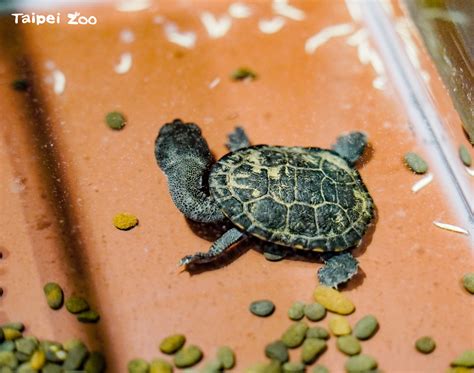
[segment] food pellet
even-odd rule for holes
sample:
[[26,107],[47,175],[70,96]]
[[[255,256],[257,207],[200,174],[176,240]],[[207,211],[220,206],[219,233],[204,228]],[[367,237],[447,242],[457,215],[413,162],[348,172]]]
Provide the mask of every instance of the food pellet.
[[0,344],[0,351],[7,351],[11,352],[15,350],[15,345],[13,341],[4,341],[4,342]]
[[275,305],[271,301],[267,300],[259,300],[251,303],[249,307],[250,312],[257,316],[263,317],[267,317],[273,313],[275,309]]
[[10,323],[2,324],[0,327],[1,328],[9,328],[17,330],[21,332],[24,331],[25,327],[23,323],[19,322],[8,322]]
[[230,347],[226,346],[222,346],[218,348],[217,353],[217,359],[221,364],[224,369],[230,369],[234,367],[235,363],[235,354],[233,350]]
[[472,164],[472,158],[468,150],[463,143],[459,148],[459,156],[462,162],[466,167],[470,167]]
[[281,373],[282,369],[279,362],[276,361],[272,361],[268,363],[258,363],[253,365],[249,367],[245,370],[245,373]]
[[347,335],[351,333],[352,330],[350,325],[348,321],[345,317],[341,316],[333,316],[329,321],[329,328],[334,335],[337,336]]
[[82,365],[88,357],[89,353],[85,345],[81,343],[73,347],[68,353],[63,365],[64,369],[69,370],[73,370],[77,369],[82,366]]
[[45,365],[42,370],[42,373],[63,373],[63,370],[61,366],[56,364],[50,363],[49,363]]
[[350,335],[344,335],[346,336],[342,336],[337,339],[337,348],[342,352],[350,356],[359,354],[361,351],[361,345],[359,341],[354,336]]
[[304,303],[298,302],[294,302],[290,308],[288,310],[287,314],[290,319],[295,321],[300,320],[303,318],[304,314],[304,307],[305,307]]
[[344,295],[338,291],[332,288],[324,286],[318,286],[314,292],[314,296],[315,300],[323,306],[329,311],[345,315],[353,312],[355,308],[354,304]]
[[215,361],[210,361],[206,363],[200,373],[219,373],[223,371],[221,362],[217,360],[213,360]]
[[257,75],[251,70],[247,68],[244,67],[236,69],[231,75],[231,78],[234,80],[244,80],[246,79],[253,80],[257,78]]
[[318,321],[324,318],[326,314],[326,309],[321,304],[317,303],[313,303],[305,305],[304,310],[304,315],[311,321]]
[[0,351],[0,367],[5,366],[11,368],[16,368],[18,365],[18,361],[14,353],[10,351]]
[[162,340],[159,346],[160,351],[167,354],[172,354],[179,350],[185,343],[186,339],[184,335],[180,334],[175,334],[167,337]]
[[83,297],[73,296],[69,298],[68,298],[65,303],[66,309],[71,313],[75,314],[80,313],[89,309],[89,304]]
[[63,304],[64,297],[62,288],[56,283],[52,282],[51,282],[44,285],[43,290],[46,297],[47,303],[50,308],[56,310],[61,308]]
[[92,310],[88,310],[80,313],[77,315],[77,320],[83,323],[95,323],[99,321],[100,320],[100,316],[96,311]]
[[4,336],[4,339],[8,341],[12,341],[14,340],[22,337],[22,333],[16,329],[5,327],[7,328],[2,328]]
[[378,365],[375,359],[368,355],[360,354],[362,355],[350,356],[345,365],[345,368],[348,373],[361,373],[369,371],[375,369]]
[[451,366],[460,367],[473,368],[474,366],[474,350],[466,350],[454,360],[451,364]]
[[365,340],[371,338],[376,332],[378,328],[378,322],[374,315],[367,315],[358,321],[354,327],[354,334],[357,338],[361,340]]
[[309,338],[314,338],[325,339],[325,340],[329,339],[330,336],[328,331],[325,328],[318,326],[310,328],[309,328],[306,333],[306,337]]
[[288,362],[283,365],[283,373],[304,373],[305,369],[305,365],[303,363],[295,362]]
[[428,168],[428,166],[426,162],[422,157],[417,154],[413,152],[409,152],[405,154],[404,159],[406,165],[409,169],[418,174],[423,174],[427,172]]
[[463,276],[463,285],[466,290],[472,294],[474,294],[474,272],[470,272],[472,273],[468,273]]
[[330,372],[327,367],[326,367],[322,365],[318,365],[314,366],[312,371],[310,372],[313,373],[330,373]]
[[156,359],[152,361],[151,361],[149,373],[172,373],[173,371],[173,367],[171,364],[164,360],[160,359]]
[[281,341],[276,341],[269,344],[265,347],[265,354],[269,359],[279,361],[279,362],[284,363],[288,361],[289,359],[289,355],[287,346]]
[[148,373],[149,371],[149,365],[145,360],[141,359],[134,359],[128,362],[128,372],[131,373]]
[[126,231],[131,229],[138,225],[138,219],[135,215],[124,212],[123,213],[119,213],[113,217],[113,224],[117,229]]
[[301,353],[301,359],[304,364],[312,364],[318,357],[321,354],[326,350],[327,346],[325,341],[321,339],[313,338],[307,338],[303,343]]
[[105,358],[103,354],[99,352],[95,351],[90,354],[85,363],[84,368],[85,372],[88,373],[101,373],[105,372],[106,366]]
[[32,355],[35,350],[37,346],[37,341],[35,344],[35,341],[31,338],[20,338],[15,340],[15,344],[16,350],[27,355]]
[[201,360],[203,355],[201,349],[194,345],[189,345],[191,346],[184,347],[178,351],[174,357],[174,363],[176,367],[180,368],[184,368],[192,366],[196,364]]
[[296,348],[302,344],[305,338],[308,327],[304,322],[296,322],[291,325],[283,334],[281,340],[287,347],[292,348]]
[[447,370],[446,373],[472,373],[472,370],[470,368],[460,367],[452,367]]
[[433,352],[436,346],[436,342],[432,338],[428,336],[424,336],[416,340],[415,345],[416,349],[420,352],[426,354]]
[[106,116],[105,120],[108,126],[112,129],[116,130],[120,130],[126,125],[126,121],[124,115],[119,112],[115,111],[113,112],[109,112]]
[[38,350],[33,353],[33,354],[30,361],[30,364],[33,370],[38,370],[42,369],[46,362],[46,358],[44,353],[42,350]]

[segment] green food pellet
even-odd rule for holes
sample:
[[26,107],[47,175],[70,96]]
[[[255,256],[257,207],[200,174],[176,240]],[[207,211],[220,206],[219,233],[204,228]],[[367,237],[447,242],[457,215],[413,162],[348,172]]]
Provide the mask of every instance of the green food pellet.
[[308,327],[304,322],[296,322],[287,329],[282,336],[281,340],[287,347],[291,348],[295,348],[301,345],[305,338]]
[[178,351],[174,357],[174,363],[176,367],[180,368],[184,368],[192,366],[196,364],[201,360],[203,356],[202,352],[200,348],[194,345],[189,345],[191,346],[184,347]]
[[415,342],[415,346],[418,351],[425,354],[429,354],[435,350],[436,344],[432,337],[426,336],[420,338]]
[[171,335],[167,337],[162,340],[159,346],[159,349],[164,353],[168,354],[172,354],[179,350],[185,343],[186,339],[184,335],[180,334],[174,334],[176,335]]
[[112,129],[116,130],[120,130],[126,125],[126,121],[124,116],[122,113],[114,111],[107,114],[105,119],[108,126]]
[[236,69],[231,75],[231,78],[234,80],[242,80],[246,79],[253,80],[257,78],[257,75],[251,70],[245,67],[244,67]]
[[18,361],[14,353],[9,351],[0,351],[0,366],[6,366],[12,368],[16,368],[18,365]]
[[230,369],[234,367],[235,363],[235,354],[233,350],[230,347],[226,346],[222,346],[218,348],[217,353],[217,359],[221,364],[224,369]]
[[10,322],[5,324],[4,324],[0,326],[0,328],[8,328],[17,330],[21,332],[23,332],[25,328],[24,324],[20,322]]
[[106,363],[104,355],[102,353],[95,351],[90,354],[85,363],[84,368],[85,372],[88,373],[101,373],[105,372],[106,367]]
[[459,148],[459,156],[461,160],[466,167],[470,167],[472,164],[472,158],[467,148],[462,144]]
[[307,338],[317,338],[326,340],[329,339],[330,336],[328,331],[325,328],[318,326],[314,327],[312,327],[307,330],[306,335]]
[[259,300],[251,303],[249,307],[250,312],[257,316],[263,317],[267,317],[273,313],[275,309],[275,305],[271,301],[267,300]]
[[95,323],[99,321],[100,320],[100,316],[97,312],[92,310],[88,310],[80,313],[77,316],[78,321],[79,321],[83,323]]
[[462,367],[473,368],[474,366],[474,350],[466,350],[454,360],[451,364],[451,366],[458,367]]
[[362,355],[350,356],[345,365],[345,368],[348,373],[363,373],[377,368],[377,363],[375,359],[368,355],[360,354]]
[[25,362],[19,366],[16,371],[16,373],[37,373],[37,370],[34,370],[28,362]]
[[406,153],[404,157],[405,163],[409,169],[418,174],[423,174],[427,172],[428,168],[428,166],[424,159],[422,158],[417,154],[413,152],[408,152],[410,153]]
[[21,78],[19,79],[15,79],[12,83],[12,87],[17,91],[26,91],[29,87],[30,85],[27,79]]
[[305,365],[303,363],[297,362],[288,362],[284,364],[282,368],[284,373],[304,373],[305,369]]
[[18,361],[18,362],[22,363],[25,362],[29,360],[30,356],[21,352],[17,351],[15,351],[15,355]]
[[126,231],[131,229],[138,225],[139,222],[137,217],[135,215],[124,212],[115,215],[113,219],[113,223],[114,225],[117,229]]
[[173,371],[173,367],[171,364],[164,360],[160,359],[155,359],[151,361],[149,373],[172,373]]
[[311,321],[318,321],[324,318],[326,314],[326,309],[321,304],[317,303],[313,303],[305,305],[304,309],[304,313],[307,318]]
[[305,306],[304,303],[298,302],[294,302],[290,308],[288,310],[287,314],[290,319],[295,321],[300,320],[303,318],[304,314],[304,310]]
[[148,373],[149,371],[149,365],[145,360],[141,359],[134,359],[128,362],[128,372],[131,373]]
[[474,272],[470,272],[472,273],[468,273],[463,276],[463,285],[466,290],[472,294],[474,294]]
[[77,369],[82,366],[85,361],[89,355],[89,353],[85,345],[81,343],[73,347],[68,353],[63,366],[66,369],[72,370]]
[[312,373],[330,373],[329,369],[322,365],[317,365],[313,367]]
[[378,322],[376,318],[372,315],[365,316],[356,323],[354,327],[354,334],[357,338],[361,340],[365,340],[371,338],[376,332],[378,328]]
[[223,371],[221,362],[217,360],[212,360],[214,361],[207,362],[204,366],[200,373],[219,373]]
[[0,351],[7,351],[11,352],[15,350],[15,345],[13,341],[5,341],[0,344]]
[[321,339],[313,338],[307,338],[303,343],[301,353],[301,359],[304,364],[312,364],[318,357],[320,355],[326,350],[327,346],[325,341]]
[[361,351],[361,346],[359,341],[354,336],[350,335],[348,335],[344,336],[338,337],[337,342],[337,348],[342,352],[350,356],[359,354]]
[[65,342],[64,342],[62,346],[65,351],[69,351],[73,349],[75,347],[79,345],[83,345],[84,344],[81,340],[77,339],[72,339]]
[[15,339],[15,344],[16,350],[27,355],[32,355],[37,346],[37,344],[33,339],[29,338],[20,338],[16,340]]
[[49,363],[45,365],[42,370],[42,373],[63,373],[63,368],[59,365],[51,363]]
[[8,341],[14,340],[22,337],[22,333],[19,330],[11,328],[2,328],[4,336],[4,339]]
[[46,362],[46,359],[45,354],[42,350],[38,350],[33,353],[33,354],[30,361],[31,367],[36,370],[38,370],[42,369]]
[[280,362],[283,363],[287,362],[289,359],[288,347],[281,341],[276,341],[269,344],[265,347],[265,355],[269,358]]
[[46,297],[47,303],[50,308],[56,310],[61,308],[63,304],[64,298],[64,296],[62,288],[56,283],[51,282],[44,285],[43,290]]
[[280,363],[276,361],[272,361],[268,363],[258,363],[253,365],[245,370],[245,373],[281,373],[282,369]]
[[68,298],[65,303],[66,308],[69,312],[74,314],[81,313],[81,312],[89,310],[89,304],[83,297],[73,296],[69,298]]

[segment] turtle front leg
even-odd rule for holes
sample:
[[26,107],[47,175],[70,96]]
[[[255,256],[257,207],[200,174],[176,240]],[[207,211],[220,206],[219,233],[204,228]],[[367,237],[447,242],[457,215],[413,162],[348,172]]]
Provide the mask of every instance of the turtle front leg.
[[229,248],[235,243],[244,238],[244,234],[236,228],[232,228],[227,231],[219,238],[213,243],[208,252],[198,252],[194,254],[183,257],[179,262],[179,266],[183,266],[192,263],[201,263],[210,262]]
[[232,152],[236,151],[240,149],[245,148],[250,146],[250,142],[244,130],[240,127],[236,127],[235,130],[228,135],[228,141],[226,144],[227,148]]
[[320,284],[330,287],[336,288],[341,284],[347,282],[358,272],[358,261],[348,252],[332,255],[328,260],[324,259],[325,265],[318,270],[318,276]]
[[335,151],[343,158],[352,166],[353,166],[363,153],[365,148],[367,144],[367,137],[364,133],[360,132],[352,132],[348,134],[338,137],[336,143],[331,147]]

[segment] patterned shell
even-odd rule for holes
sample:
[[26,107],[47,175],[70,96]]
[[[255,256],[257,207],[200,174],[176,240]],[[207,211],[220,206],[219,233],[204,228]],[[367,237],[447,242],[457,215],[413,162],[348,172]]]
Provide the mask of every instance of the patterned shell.
[[318,148],[284,147],[260,145],[242,149],[225,155],[212,168],[209,179],[210,191],[226,215],[237,227],[250,234],[264,240],[299,249],[319,251],[339,251],[358,245],[374,215],[374,204],[357,170],[350,167],[344,159],[332,151]]

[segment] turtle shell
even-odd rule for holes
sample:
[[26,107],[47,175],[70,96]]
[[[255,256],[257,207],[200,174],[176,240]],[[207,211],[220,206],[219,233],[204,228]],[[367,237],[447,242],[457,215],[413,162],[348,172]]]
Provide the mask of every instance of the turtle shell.
[[263,240],[299,249],[319,251],[340,251],[357,245],[367,229],[374,215],[374,204],[357,170],[353,168],[341,157],[333,151],[317,148],[268,146],[262,145],[246,148],[227,154],[214,165],[209,176],[210,192],[222,209],[225,215],[240,229]]

